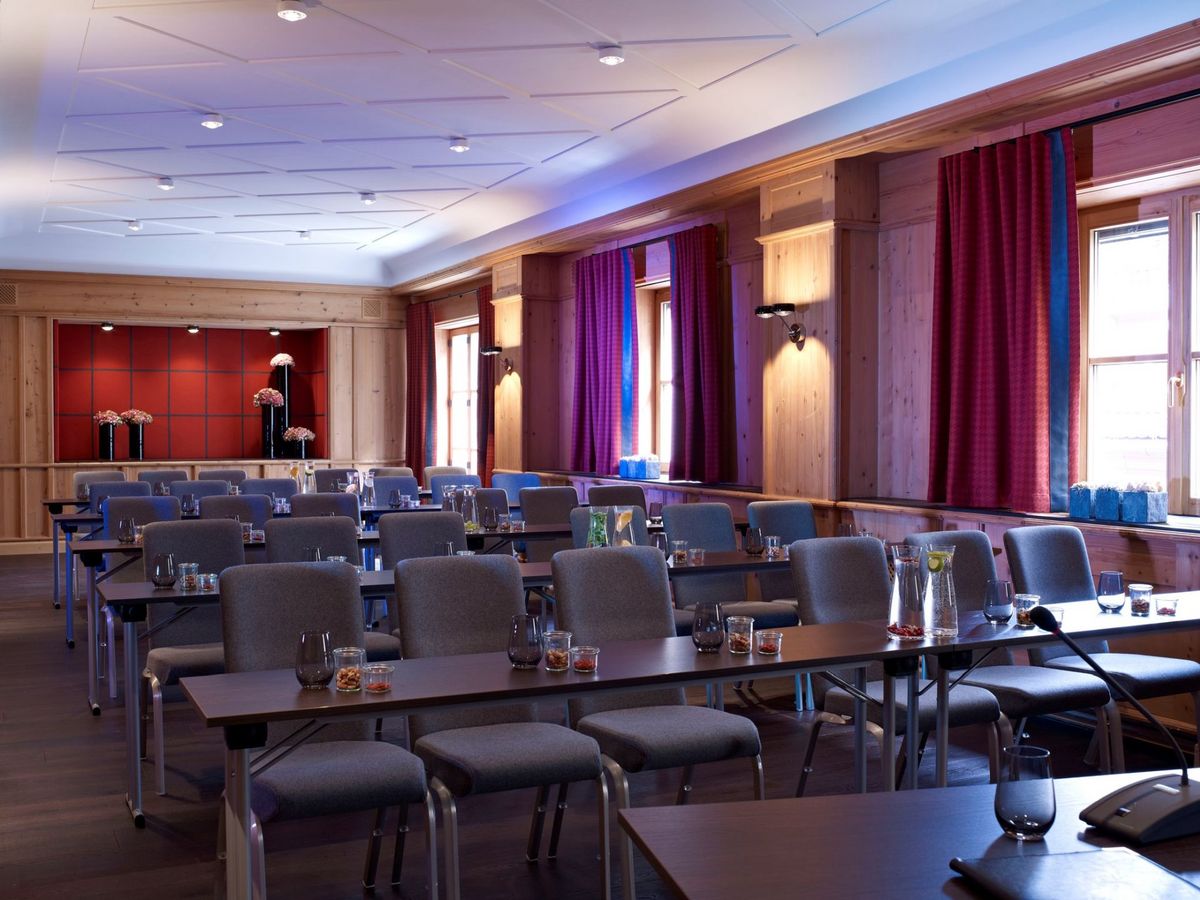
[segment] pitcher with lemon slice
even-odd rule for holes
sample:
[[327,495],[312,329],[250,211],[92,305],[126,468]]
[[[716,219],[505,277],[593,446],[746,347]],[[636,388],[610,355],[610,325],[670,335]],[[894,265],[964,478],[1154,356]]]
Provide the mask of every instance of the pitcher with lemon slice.
[[926,565],[928,572],[925,587],[926,600],[925,605],[930,617],[931,635],[936,639],[954,638],[958,633],[957,606],[952,571],[952,562],[955,549],[953,545],[931,545],[926,553]]
[[634,515],[632,506],[613,507],[613,516],[614,524],[612,545],[617,547],[634,546],[636,542],[634,538],[633,527],[633,521]]

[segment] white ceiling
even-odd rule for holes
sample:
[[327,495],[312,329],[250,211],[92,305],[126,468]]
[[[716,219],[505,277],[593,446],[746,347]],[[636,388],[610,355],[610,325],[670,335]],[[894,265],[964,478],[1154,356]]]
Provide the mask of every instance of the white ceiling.
[[[0,267],[302,280],[387,285],[749,165],[1192,19],[1195,0],[359,0],[307,0],[308,19],[290,24],[275,16],[276,0],[0,0]],[[622,42],[627,62],[614,68],[598,64],[595,45]],[[210,111],[223,115],[225,127],[208,131],[199,122]],[[470,152],[451,153],[449,140],[469,137]],[[155,187],[161,175],[176,181],[169,194]],[[361,204],[361,191],[376,192],[375,205]]]

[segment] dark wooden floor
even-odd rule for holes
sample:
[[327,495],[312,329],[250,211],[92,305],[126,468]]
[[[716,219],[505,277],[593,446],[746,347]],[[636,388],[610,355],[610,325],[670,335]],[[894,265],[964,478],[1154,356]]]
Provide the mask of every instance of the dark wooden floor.
[[[67,650],[63,638],[63,611],[50,607],[50,567],[47,557],[0,557],[0,654],[6,679],[0,695],[0,896],[28,898],[185,898],[214,896],[214,851],[223,759],[220,735],[204,729],[182,702],[167,708],[168,796],[159,797],[147,789],[147,829],[135,831],[123,805],[124,763],[123,716],[119,707],[107,705],[101,717],[92,717],[86,704],[85,650]],[[567,818],[557,864],[526,865],[523,854],[533,794],[526,792],[467,799],[460,804],[463,888],[466,897],[569,898],[598,896],[591,788],[577,787]],[[278,898],[361,898],[360,871],[370,816],[362,815],[277,824],[266,829],[269,889]],[[769,797],[791,796],[797,777],[807,717],[790,709],[790,681],[758,682],[755,695],[741,699],[727,691],[727,709],[751,716],[761,729]],[[822,736],[809,789],[814,794],[840,793],[851,788],[851,730],[828,727]],[[1058,776],[1091,773],[1081,761],[1088,735],[1068,726],[1038,721],[1029,728],[1033,742],[1052,747]],[[717,802],[751,797],[750,769],[743,763],[713,765],[699,771],[692,802]],[[955,733],[949,774],[953,784],[987,782],[983,734]],[[380,886],[378,896],[423,897],[423,831],[415,810],[402,891]],[[633,784],[636,805],[673,803],[678,775],[671,772],[635,776]],[[649,898],[669,896],[648,865],[638,860],[639,896]],[[1130,769],[1169,765],[1169,758],[1141,747],[1129,749]],[[923,785],[932,782],[932,753],[920,772]],[[872,747],[870,777],[876,781],[878,756]],[[380,868],[385,874],[391,862],[387,848]],[[388,736],[398,741],[402,734],[394,724]]]

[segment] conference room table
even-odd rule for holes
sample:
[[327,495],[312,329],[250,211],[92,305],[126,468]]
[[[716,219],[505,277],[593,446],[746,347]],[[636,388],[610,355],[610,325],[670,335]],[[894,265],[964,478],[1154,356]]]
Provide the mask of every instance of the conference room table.
[[[880,793],[621,809],[617,820],[675,896],[692,900],[727,900],[731,897],[910,898],[973,898],[985,896],[948,868],[951,858],[1031,858],[1052,854],[1092,852],[1121,845],[1078,820],[1080,810],[1118,787],[1147,777],[1147,772],[1056,779],[1057,817],[1044,842],[1024,844],[1004,836],[993,812],[995,785],[970,785],[900,794]],[[1200,837],[1192,836],[1140,848],[1138,852],[1200,885]],[[1102,886],[1061,882],[1056,896],[1085,897]],[[1108,896],[1139,896],[1137,886],[1110,884]]]

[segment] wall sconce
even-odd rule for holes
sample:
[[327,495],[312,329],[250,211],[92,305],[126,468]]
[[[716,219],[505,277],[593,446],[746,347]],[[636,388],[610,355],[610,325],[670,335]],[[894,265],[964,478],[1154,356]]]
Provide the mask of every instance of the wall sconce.
[[[757,306],[754,314],[761,319],[768,319],[777,318],[784,319],[788,316],[796,314],[796,305],[792,303],[777,303],[772,305]],[[789,339],[799,350],[803,349],[806,337],[806,330],[802,323],[796,322],[791,323],[783,322],[786,331]]]
[[[490,345],[481,348],[479,352],[484,356],[493,357],[497,356],[503,352],[503,347],[499,345]],[[510,358],[506,357],[501,362],[504,367],[506,374],[511,374],[513,370],[513,364]]]

